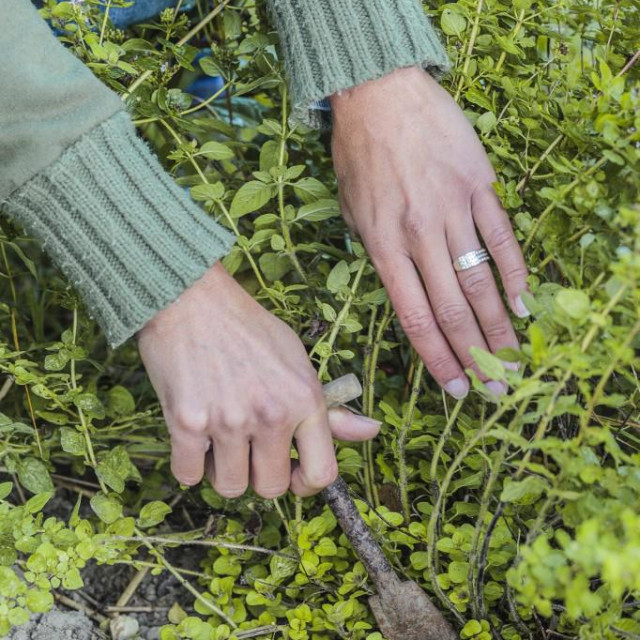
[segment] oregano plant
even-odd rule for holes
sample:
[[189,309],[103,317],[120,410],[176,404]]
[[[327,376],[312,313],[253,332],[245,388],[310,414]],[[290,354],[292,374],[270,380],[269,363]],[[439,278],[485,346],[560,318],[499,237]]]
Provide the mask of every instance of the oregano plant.
[[[338,461],[362,514],[398,572],[421,584],[465,640],[619,639],[640,637],[640,287],[640,86],[637,66],[640,17],[635,1],[560,0],[556,2],[479,0],[425,3],[425,10],[440,29],[452,62],[452,72],[442,80],[478,131],[499,177],[495,187],[515,228],[530,270],[529,319],[513,318],[521,347],[495,355],[477,349],[473,355],[484,374],[506,378],[511,390],[496,403],[471,371],[473,390],[462,402],[444,396],[409,346],[364,248],[341,220],[327,134],[291,124],[287,88],[275,34],[263,4],[247,0],[212,4],[200,0],[124,31],[115,29],[98,1],[45,2],[41,11],[64,44],[125,100],[139,130],[177,181],[206,211],[238,237],[223,264],[252,295],[299,334],[323,382],[353,371],[364,381],[359,411],[384,422],[380,437],[363,445],[338,444]],[[262,638],[384,640],[366,603],[373,590],[364,569],[328,509],[318,498],[263,500],[249,493],[238,500],[222,500],[206,481],[189,491],[170,478],[166,425],[132,341],[112,352],[75,294],[30,238],[3,218],[0,239],[0,636],[51,608],[60,594],[83,590],[88,563],[95,573],[114,563],[173,577],[188,596],[189,606],[174,604],[160,633],[161,640]],[[219,88],[206,99],[194,99],[187,89],[201,75],[218,80]],[[198,572],[176,561],[196,548],[201,552]],[[519,362],[518,372],[504,367],[503,361]]]

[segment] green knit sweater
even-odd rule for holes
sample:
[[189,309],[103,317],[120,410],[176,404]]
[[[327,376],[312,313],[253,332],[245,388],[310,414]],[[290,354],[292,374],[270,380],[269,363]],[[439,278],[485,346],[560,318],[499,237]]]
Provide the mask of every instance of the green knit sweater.
[[[113,347],[123,343],[231,249],[235,237],[198,207],[173,182],[137,134],[120,98],[95,78],[89,70],[56,40],[29,0],[0,0],[0,209],[38,240],[70,282],[76,287]],[[309,105],[338,91],[381,76],[395,69],[418,64],[438,74],[448,68],[446,54],[425,17],[419,0],[268,0],[279,33],[291,87],[293,119],[317,126],[323,124]]]

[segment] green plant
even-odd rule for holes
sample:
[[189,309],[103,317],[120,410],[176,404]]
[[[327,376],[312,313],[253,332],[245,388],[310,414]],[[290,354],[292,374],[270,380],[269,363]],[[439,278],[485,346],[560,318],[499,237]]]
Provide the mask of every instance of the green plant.
[[[213,20],[198,27],[189,45],[184,38],[204,14],[204,1],[188,16],[167,9],[159,19],[125,33],[113,29],[93,3],[46,3],[42,13],[63,30],[62,40],[126,100],[139,127],[177,179],[214,216],[236,233],[239,241],[223,262],[244,286],[302,336],[323,381],[353,370],[364,378],[363,412],[385,421],[376,443],[339,446],[340,469],[360,498],[358,505],[397,569],[422,583],[466,638],[636,638],[640,636],[640,453],[639,446],[640,220],[638,159],[640,95],[636,63],[640,16],[632,0],[603,4],[590,0],[437,3],[431,12],[443,30],[455,69],[445,82],[482,136],[500,179],[496,188],[513,221],[531,269],[530,320],[514,319],[522,349],[499,354],[522,365],[519,372],[509,371],[493,354],[475,353],[485,372],[504,374],[513,390],[495,406],[475,379],[472,396],[453,405],[429,378],[402,336],[364,248],[347,233],[339,215],[325,135],[289,126],[286,87],[263,8],[245,0],[219,3]],[[316,499],[263,501],[249,495],[234,501],[221,500],[206,483],[191,492],[192,521],[171,517],[187,492],[168,481],[168,446],[160,413],[133,344],[111,352],[76,298],[31,241],[3,220],[0,358],[0,466],[10,481],[0,484],[0,635],[51,605],[57,588],[82,589],[82,569],[88,561],[170,572],[192,593],[195,611],[172,608],[162,640],[263,637],[321,640],[333,637],[382,640],[365,603],[372,587],[330,512]],[[205,73],[223,76],[232,99],[195,104],[184,92],[198,46],[211,44],[212,54],[198,62]],[[169,549],[206,548],[199,572],[188,571],[168,560]],[[54,491],[78,494],[69,518],[47,505]],[[217,529],[205,536],[202,527],[210,510],[217,514]]]

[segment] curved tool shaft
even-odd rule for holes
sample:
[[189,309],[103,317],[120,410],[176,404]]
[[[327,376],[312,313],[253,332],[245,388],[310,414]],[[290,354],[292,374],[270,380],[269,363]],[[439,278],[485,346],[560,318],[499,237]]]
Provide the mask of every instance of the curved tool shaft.
[[[457,635],[418,584],[410,581],[401,581],[394,571],[371,531],[365,523],[350,496],[348,486],[339,475],[336,480],[323,491],[323,496],[355,550],[376,587],[378,594],[369,599],[370,606],[383,634],[390,640],[456,640]],[[360,396],[363,390],[355,375],[350,374],[324,385],[325,399],[329,408],[346,403]]]

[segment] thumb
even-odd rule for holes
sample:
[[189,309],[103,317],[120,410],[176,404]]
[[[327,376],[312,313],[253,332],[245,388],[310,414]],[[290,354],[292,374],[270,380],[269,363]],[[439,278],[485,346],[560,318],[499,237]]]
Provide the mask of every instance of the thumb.
[[381,426],[381,422],[362,416],[357,415],[345,408],[340,407],[333,408],[328,411],[329,424],[333,437],[340,440],[351,441],[362,441],[371,439],[376,436],[379,431]]

